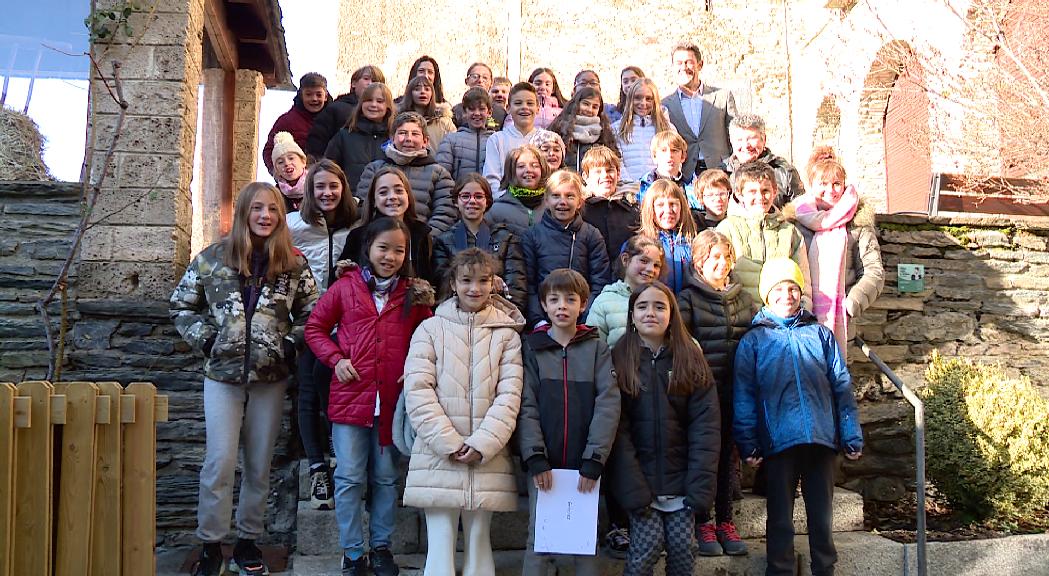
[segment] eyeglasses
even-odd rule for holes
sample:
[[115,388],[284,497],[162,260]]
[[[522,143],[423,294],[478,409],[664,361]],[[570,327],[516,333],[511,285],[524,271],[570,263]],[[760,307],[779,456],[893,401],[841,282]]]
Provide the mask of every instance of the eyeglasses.
[[577,87],[600,87],[600,82],[596,80],[584,80],[579,82],[574,85]]
[[702,195],[703,198],[718,199],[716,198],[727,199],[729,196],[729,192],[724,192],[719,191],[715,192],[704,192]]
[[468,80],[473,81],[477,81],[483,79],[487,80],[491,80],[490,76],[483,75],[476,73],[470,73],[467,77]]
[[472,200],[479,202],[486,202],[486,195],[478,193],[475,194],[467,193],[458,195],[459,200],[465,202]]

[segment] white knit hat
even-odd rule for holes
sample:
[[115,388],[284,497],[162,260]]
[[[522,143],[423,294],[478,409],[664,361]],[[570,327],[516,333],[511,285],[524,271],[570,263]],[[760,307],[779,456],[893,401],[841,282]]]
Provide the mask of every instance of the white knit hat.
[[306,162],[307,158],[300,146],[296,143],[293,137],[289,132],[282,131],[275,134],[273,141],[273,145],[271,155],[271,159],[274,164],[278,158],[290,152],[298,154]]

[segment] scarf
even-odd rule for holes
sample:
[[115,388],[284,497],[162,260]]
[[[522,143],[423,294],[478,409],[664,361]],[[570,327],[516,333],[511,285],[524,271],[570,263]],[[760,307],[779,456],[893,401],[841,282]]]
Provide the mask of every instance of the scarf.
[[374,275],[369,266],[361,267],[362,278],[372,293],[388,298],[390,294],[397,285],[398,276],[396,275],[386,278],[378,277]]
[[576,115],[575,122],[571,138],[577,142],[588,144],[596,142],[601,135],[602,129],[600,117],[589,117]]
[[[466,225],[461,222],[453,228],[453,243],[456,253],[460,252],[470,247],[476,247],[489,253],[491,242],[491,234],[488,224],[482,220],[476,236],[472,235],[467,229]],[[473,236],[474,242],[472,246],[469,244],[469,236]]]
[[835,205],[827,209],[817,207],[815,195],[811,193],[801,196],[796,203],[796,217],[799,223],[815,233],[808,252],[812,288],[813,312],[821,323],[834,333],[843,357],[846,355],[847,332],[847,319],[844,307],[846,293],[844,284],[845,280],[846,259],[848,254],[848,234],[846,226],[853,218],[858,208],[859,198],[854,186],[849,186]]
[[508,190],[510,194],[528,208],[533,209],[539,206],[545,194],[545,187],[541,187],[537,189],[531,189],[510,185]]
[[291,200],[293,205],[297,208],[301,202],[304,194],[305,178],[306,172],[304,171],[303,173],[293,186],[278,178],[277,185],[283,196]]
[[421,149],[414,152],[404,152],[397,149],[392,144],[386,147],[385,152],[386,156],[396,164],[399,166],[404,166],[409,164],[416,159],[425,157],[431,152],[426,148]]

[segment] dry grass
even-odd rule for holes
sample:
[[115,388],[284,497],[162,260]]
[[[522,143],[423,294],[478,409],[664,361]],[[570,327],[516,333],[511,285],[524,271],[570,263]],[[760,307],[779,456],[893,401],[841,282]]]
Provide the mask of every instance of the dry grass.
[[42,159],[44,140],[34,121],[27,116],[13,110],[0,108],[0,181],[38,181],[54,179]]

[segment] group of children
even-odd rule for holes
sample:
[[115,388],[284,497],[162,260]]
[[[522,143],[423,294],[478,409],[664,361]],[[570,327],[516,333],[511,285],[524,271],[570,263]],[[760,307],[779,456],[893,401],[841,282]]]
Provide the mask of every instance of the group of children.
[[[845,357],[848,323],[876,298],[883,280],[872,218],[832,154],[810,163],[810,191],[783,210],[775,208],[776,178],[764,162],[744,163],[730,178],[719,170],[683,174],[686,144],[666,122],[654,84],[642,78],[624,86],[614,128],[592,78],[581,71],[572,100],[564,100],[551,70],[541,69],[506,92],[505,125],[497,132],[491,94],[479,87],[469,89],[453,116],[463,126],[439,136],[431,117],[444,95],[436,62],[421,58],[395,115],[390,91],[380,82],[364,86],[346,125],[328,144],[329,157],[311,164],[292,140],[277,136],[272,153],[279,188],[257,184],[241,193],[232,234],[194,260],[172,297],[172,314],[182,335],[208,357],[205,401],[209,445],[201,480],[201,539],[206,542],[196,574],[214,574],[224,561],[216,545],[227,533],[232,479],[228,428],[257,421],[244,413],[222,427],[222,453],[211,453],[215,380],[243,392],[288,379],[271,365],[291,357],[286,345],[304,337],[298,368],[300,430],[310,466],[313,505],[336,510],[345,575],[399,573],[390,548],[398,499],[425,512],[428,542],[425,574],[454,574],[457,527],[463,524],[466,575],[495,573],[489,536],[492,513],[517,508],[516,457],[529,479],[530,535],[522,573],[540,575],[557,556],[533,551],[536,493],[552,489],[552,469],[577,470],[579,492],[591,492],[600,482],[612,525],[609,545],[626,554],[626,574],[649,574],[665,550],[667,574],[692,574],[693,555],[747,554],[731,516],[741,460],[767,469],[769,574],[792,574],[794,492],[800,479],[809,517],[814,574],[832,573],[835,559],[829,516],[836,453],[857,459],[863,446]],[[266,573],[253,541],[262,528],[246,520],[243,486],[234,561],[244,575]],[[599,574],[597,556],[570,557],[578,574]],[[404,493],[398,495],[398,456],[410,457]],[[335,457],[334,488],[325,452],[328,423]],[[369,530],[365,543],[363,494],[368,491]],[[257,327],[253,309],[277,319]],[[641,157],[635,138],[648,140],[648,157]],[[483,77],[484,64],[474,64],[467,78]],[[375,149],[384,125],[391,142]],[[269,372],[250,368],[264,359]],[[364,162],[368,145],[378,157]]]

